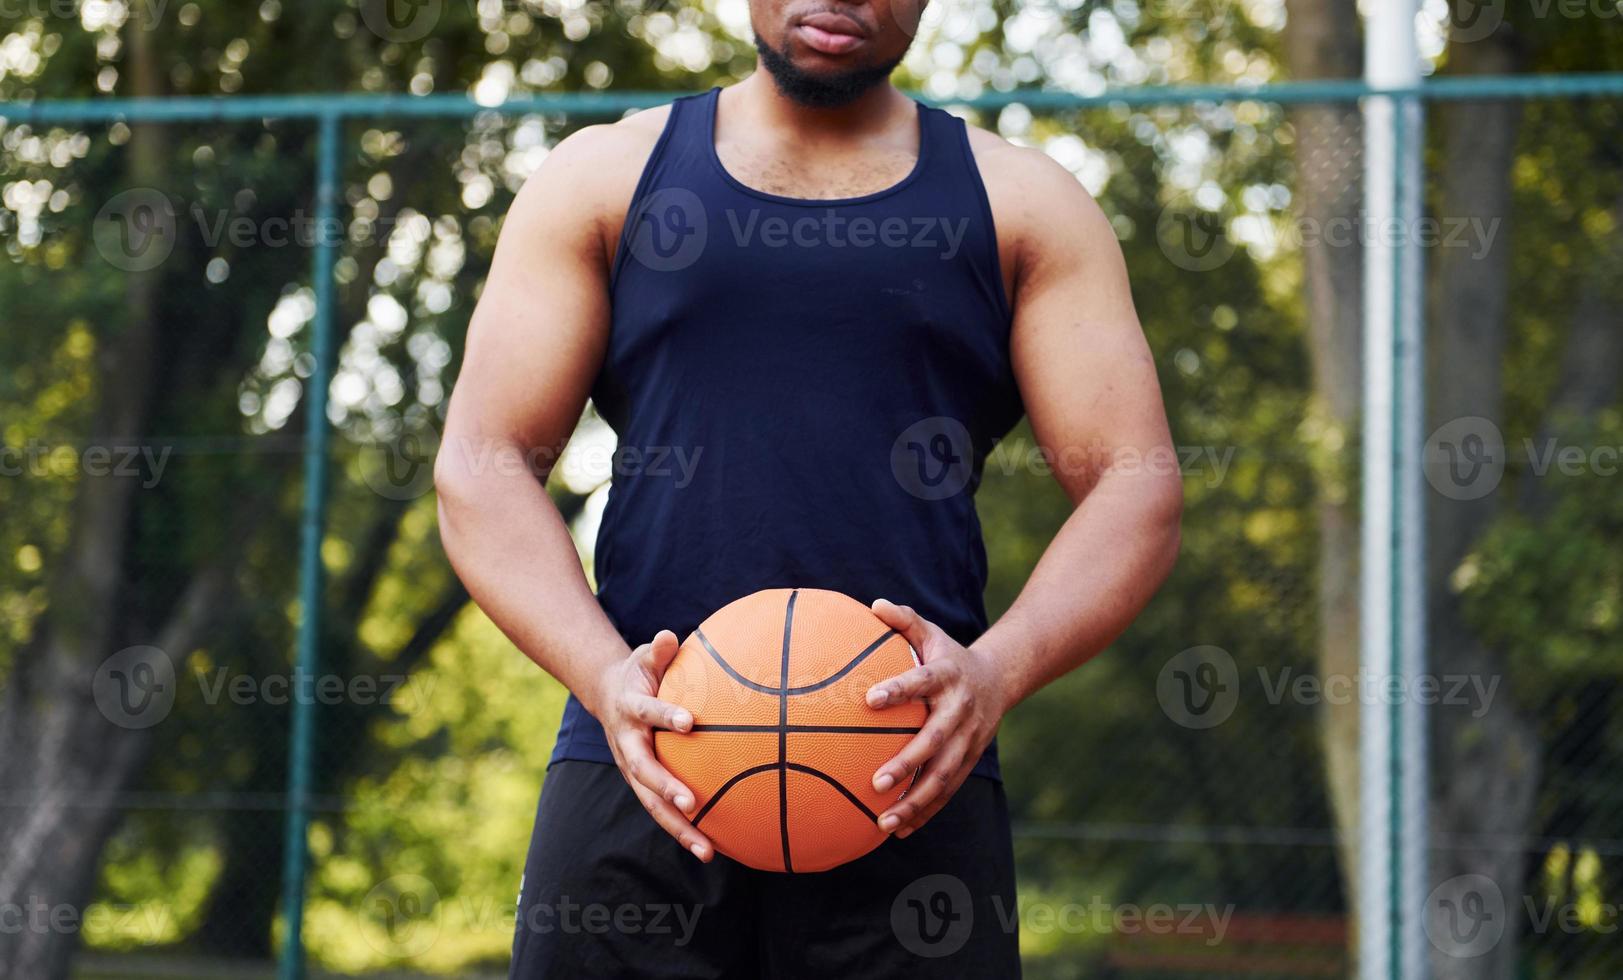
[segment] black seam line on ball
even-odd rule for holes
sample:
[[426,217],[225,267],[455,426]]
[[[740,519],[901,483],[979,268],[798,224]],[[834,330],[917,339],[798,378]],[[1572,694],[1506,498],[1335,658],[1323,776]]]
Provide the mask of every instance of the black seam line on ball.
[[775,762],[749,768],[736,774],[725,782],[705,804],[693,818],[692,823],[696,829],[699,823],[717,804],[730,789],[741,781],[751,776],[776,770],[780,767]]
[[828,774],[813,767],[795,763],[787,763],[785,768],[820,778],[836,789],[865,815],[871,821],[877,822],[877,814],[869,808],[856,796],[840,782]]
[[781,657],[779,693],[779,721],[778,725],[780,820],[780,830],[785,873],[793,873],[788,826],[787,779],[787,732],[789,660],[791,647],[793,619],[798,590],[792,590],[788,598],[785,615]]
[[[787,690],[788,695],[797,695],[814,692],[825,688],[837,682],[852,671],[896,634],[895,629],[888,629],[885,633],[865,648],[852,660],[833,675],[812,684]],[[783,682],[787,686],[787,677]]]
[[724,659],[710,642],[701,629],[695,632],[702,645],[716,663],[733,679],[747,688],[765,694],[778,695],[782,693],[780,689],[754,682],[745,677]]
[[796,696],[821,690],[833,684],[847,675],[881,647],[892,637],[897,635],[895,630],[888,630],[837,672],[824,679],[805,686],[787,688],[787,674],[783,675],[780,687],[761,684],[748,679],[723,658],[702,630],[698,629],[695,634],[706,651],[730,678],[749,689],[757,692],[776,696],[785,695]]
[[[780,769],[777,763],[768,763],[741,771],[726,781],[695,815],[692,822],[696,829],[702,820],[735,785],[748,777]],[[835,788],[871,820],[877,821],[877,815],[841,783],[828,774],[811,766],[795,763],[785,763],[784,768],[820,778]]]
[[[776,733],[781,729],[789,733],[820,734],[915,734],[921,731],[920,727],[809,725],[792,724],[784,726],[767,724],[761,725],[739,724],[694,724],[689,730],[676,734],[711,733]],[[675,730],[656,726],[652,731],[669,733]]]

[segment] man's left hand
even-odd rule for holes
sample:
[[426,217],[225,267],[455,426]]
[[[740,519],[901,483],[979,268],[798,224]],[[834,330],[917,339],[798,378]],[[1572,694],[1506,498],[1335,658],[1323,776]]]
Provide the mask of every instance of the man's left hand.
[[872,784],[882,793],[903,782],[909,773],[920,770],[907,796],[879,816],[879,829],[905,839],[937,813],[963,783],[994,736],[1007,706],[1000,671],[985,653],[960,645],[934,624],[922,618],[912,608],[881,599],[874,602],[871,609],[887,625],[902,635],[919,654],[923,664],[869,688],[865,702],[874,709],[914,701],[927,702],[931,709],[927,722],[899,754],[876,770]]

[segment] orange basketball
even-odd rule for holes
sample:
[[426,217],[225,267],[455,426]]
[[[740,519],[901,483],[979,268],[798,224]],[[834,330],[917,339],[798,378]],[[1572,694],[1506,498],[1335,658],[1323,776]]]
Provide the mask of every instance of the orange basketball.
[[801,872],[826,870],[868,853],[885,839],[876,819],[909,789],[913,776],[882,794],[872,788],[873,773],[900,750],[924,723],[928,709],[918,702],[873,710],[864,701],[869,686],[912,668],[917,662],[908,643],[857,601],[839,593],[812,589],[775,589],[737,599],[712,615],[685,641],[663,677],[658,697],[689,709],[695,722],[691,733],[655,732],[655,750],[662,763],[696,795],[695,824],[723,854],[756,869]]

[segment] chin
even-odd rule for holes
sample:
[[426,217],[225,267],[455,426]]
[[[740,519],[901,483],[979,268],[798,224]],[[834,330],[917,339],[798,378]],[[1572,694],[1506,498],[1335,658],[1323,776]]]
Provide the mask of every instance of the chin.
[[781,49],[764,40],[757,34],[756,42],[761,65],[783,95],[800,104],[817,108],[836,108],[850,103],[888,79],[901,58],[882,64],[857,62],[840,55],[832,55],[810,50],[801,50],[799,45],[790,44]]

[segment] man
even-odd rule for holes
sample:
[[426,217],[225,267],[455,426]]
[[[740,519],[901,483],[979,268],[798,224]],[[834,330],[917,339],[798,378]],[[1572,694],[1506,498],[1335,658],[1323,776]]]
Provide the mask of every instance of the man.
[[[436,472],[445,547],[474,598],[519,648],[573,691],[543,791],[520,897],[513,977],[1012,976],[1019,972],[1011,844],[992,738],[1008,708],[1106,646],[1137,614],[1170,570],[1177,549],[1181,491],[1152,358],[1140,331],[1113,228],[1071,174],[1048,159],[909,100],[888,83],[917,26],[896,1],[750,0],[762,71],[731,87],[578,132],[560,143],[514,201],[472,326]],[[924,664],[865,693],[873,706],[921,698],[932,707],[925,729],[872,777],[880,791],[919,771],[911,792],[878,819],[891,838],[868,856],[823,874],[758,873],[716,855],[694,816],[695,797],[653,757],[652,728],[688,729],[690,713],[653,697],[682,636],[721,605],[762,588],[831,588],[865,600],[919,652]],[[987,567],[972,499],[987,451],[1024,414],[1075,507],[1010,610],[989,629],[981,598]],[[565,524],[532,470],[491,464],[502,457],[555,460],[590,396],[622,446],[595,554],[599,593],[591,592]]]

